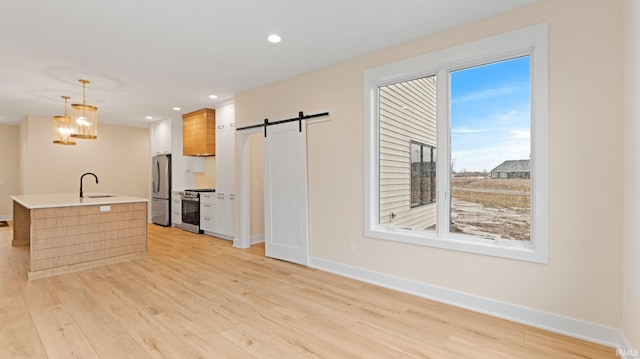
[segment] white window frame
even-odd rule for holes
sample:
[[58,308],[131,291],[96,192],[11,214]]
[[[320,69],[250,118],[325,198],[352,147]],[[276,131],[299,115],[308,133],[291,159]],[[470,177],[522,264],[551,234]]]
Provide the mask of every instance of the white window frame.
[[[365,120],[365,176],[364,180],[365,194],[365,236],[374,238],[540,263],[548,263],[548,43],[548,25],[543,23],[536,25],[369,69],[364,72]],[[531,67],[531,171],[531,241],[524,241],[487,239],[478,236],[464,235],[449,232],[449,182],[442,179],[449,175],[450,148],[449,89],[449,73],[455,70],[516,57],[529,54]],[[435,74],[437,78],[437,149],[437,199],[438,211],[436,231],[403,229],[379,224],[379,87]]]

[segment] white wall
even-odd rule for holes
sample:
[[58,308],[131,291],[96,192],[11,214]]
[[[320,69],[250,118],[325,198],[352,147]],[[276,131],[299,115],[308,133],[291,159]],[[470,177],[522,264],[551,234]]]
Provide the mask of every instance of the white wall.
[[195,187],[190,188],[216,188],[216,164],[218,157],[217,155],[215,156],[209,156],[199,160],[204,160],[204,172],[196,173],[195,176]]
[[251,156],[249,168],[251,181],[250,182],[250,234],[252,238],[265,236],[264,227],[264,194],[264,158],[262,154],[264,146],[264,138],[262,133],[256,133],[249,136],[251,152],[255,154]]
[[[618,0],[546,0],[527,7],[390,48],[239,94],[235,98],[237,127],[252,125],[266,118],[275,120],[294,116],[300,111],[312,113],[330,109],[332,120],[308,125],[308,168],[310,255],[321,260],[472,295],[535,310],[611,328],[622,328],[622,253],[623,197],[622,180],[623,166],[622,2]],[[549,264],[539,264],[367,238],[363,234],[363,122],[363,71],[373,67],[535,24],[541,22],[549,23],[550,101],[550,193]],[[358,250],[354,253],[349,251],[349,241],[354,241]],[[261,233],[261,228],[252,228],[250,233]]]
[[187,160],[186,157],[182,156],[183,150],[183,127],[182,118],[174,118],[172,121],[172,191],[182,191],[186,189],[191,189],[196,188],[196,173],[186,171],[186,164]]
[[12,202],[9,196],[15,194],[19,193],[19,126],[0,125],[0,220],[4,220],[11,219],[12,215]]
[[149,198],[149,129],[99,124],[97,140],[77,140],[75,147],[52,144],[52,124],[50,118],[28,116],[21,125],[21,134],[20,151],[22,172],[20,194],[73,193],[79,193],[80,177],[84,172],[93,172],[99,177],[99,185],[91,177],[84,179],[84,192],[103,192],[145,198]]
[[640,192],[638,186],[640,186],[640,157],[638,153],[640,149],[639,137],[640,125],[640,73],[637,68],[640,57],[640,0],[624,0],[624,55],[623,59],[624,79],[624,169],[622,173],[622,179],[625,193],[623,217],[624,221],[623,229],[622,286],[622,326],[631,346],[640,350],[640,211]]

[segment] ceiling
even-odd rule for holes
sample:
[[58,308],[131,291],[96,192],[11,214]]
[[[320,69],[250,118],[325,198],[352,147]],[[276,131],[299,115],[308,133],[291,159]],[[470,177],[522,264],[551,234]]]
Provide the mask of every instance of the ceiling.
[[[62,95],[72,96],[71,103],[82,103],[82,88],[77,79],[91,80],[86,90],[87,103],[99,107],[99,122],[145,128],[150,122],[170,118],[231,99],[236,93],[407,41],[532,3],[537,0],[326,0],[320,1],[302,0],[64,0],[1,0],[0,5],[0,124],[18,124],[28,115],[47,117],[64,114]],[[274,45],[266,40],[270,33],[278,33],[284,40]],[[210,93],[219,96],[214,100],[209,98]]]

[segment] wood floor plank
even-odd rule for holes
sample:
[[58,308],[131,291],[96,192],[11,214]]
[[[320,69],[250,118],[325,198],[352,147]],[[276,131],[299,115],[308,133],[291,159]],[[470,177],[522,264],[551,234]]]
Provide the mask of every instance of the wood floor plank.
[[287,358],[310,357],[319,358],[310,351],[305,352],[296,350],[295,347],[290,347],[285,340],[278,340],[269,335],[265,335],[263,331],[257,330],[248,324],[241,324],[222,333],[223,336],[240,347],[244,350],[256,357],[276,358],[281,357]]
[[173,331],[165,327],[150,314],[130,300],[127,294],[111,286],[106,280],[87,283],[88,288],[98,304],[117,321],[132,338],[153,358],[205,358],[207,353],[199,352],[177,337]]
[[[317,346],[321,346],[325,343],[331,343],[341,348],[351,355],[366,358],[383,358],[402,357],[402,353],[369,338],[355,331],[348,330],[351,325],[345,325],[340,317],[347,317],[348,313],[328,313],[311,316],[303,321],[293,320],[286,320],[281,317],[265,315],[260,309],[252,306],[239,306],[225,305],[224,308],[226,312],[237,317],[241,322],[250,323],[254,326],[260,328],[266,333],[272,333],[283,338],[291,338],[287,341],[293,346],[296,341],[292,338],[302,333],[307,334],[308,342],[296,344],[302,347],[310,347],[315,349],[311,353],[315,352]],[[327,320],[324,318],[332,318]]]
[[66,309],[74,320],[82,330],[85,335],[101,358],[151,358],[126,332],[118,322],[100,307],[98,303],[83,290],[73,290],[59,293],[60,298]]
[[149,224],[148,257],[28,282],[29,246],[11,247],[11,227],[0,229],[0,358],[92,357],[105,358],[405,358],[616,358],[614,349],[500,319],[306,267],[265,257],[263,243],[246,250],[236,249],[229,241]]
[[517,359],[518,357],[509,355],[466,340],[453,336],[446,342],[445,348],[448,352],[452,353],[459,358],[467,358],[472,359],[481,358],[504,359]]
[[75,290],[79,290],[83,289],[83,284],[79,281],[77,277],[73,275],[60,275],[48,277],[44,279],[48,284],[56,293]]
[[46,351],[39,337],[38,332],[32,320],[26,304],[22,296],[7,297],[0,300],[0,357],[5,358],[47,358]]
[[240,347],[218,333],[211,331],[206,318],[199,317],[185,316],[177,312],[163,313],[156,316],[157,320],[161,322],[165,327],[170,329],[185,342],[200,352],[206,353],[205,358],[255,358],[254,356],[245,351]]
[[368,338],[374,338],[383,345],[393,348],[397,351],[403,353],[404,357],[419,358],[449,357],[450,353],[443,349],[449,337],[447,334],[432,333],[421,338],[414,338],[401,331],[396,330],[392,330],[386,327],[382,327],[368,322],[359,322],[348,330],[356,332]]
[[100,358],[89,342],[85,337],[73,319],[66,311],[62,305],[57,305],[52,307],[46,308],[32,313],[32,317],[49,358],[52,359],[58,358],[63,359],[72,358],[85,359]]
[[28,281],[23,283],[22,294],[30,311],[36,311],[54,306],[60,304],[60,300],[53,289],[46,280],[38,280]]
[[525,339],[525,345],[529,348],[534,348],[538,351],[544,352],[551,356],[563,356],[573,358],[596,357],[607,357],[615,354],[615,350],[594,343],[590,343],[576,338],[571,338],[558,334],[534,328],[530,328],[526,330]]
[[9,265],[4,265],[0,270],[0,299],[3,298],[12,297],[20,294],[20,287],[18,283],[18,280],[11,269]]

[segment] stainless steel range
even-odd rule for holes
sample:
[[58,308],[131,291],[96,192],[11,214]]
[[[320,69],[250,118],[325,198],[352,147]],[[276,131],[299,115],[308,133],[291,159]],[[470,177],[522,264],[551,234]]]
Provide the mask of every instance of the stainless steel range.
[[200,229],[200,214],[199,193],[204,192],[215,192],[215,189],[190,189],[180,192],[182,209],[182,223],[181,228],[184,230],[195,233],[203,233]]

